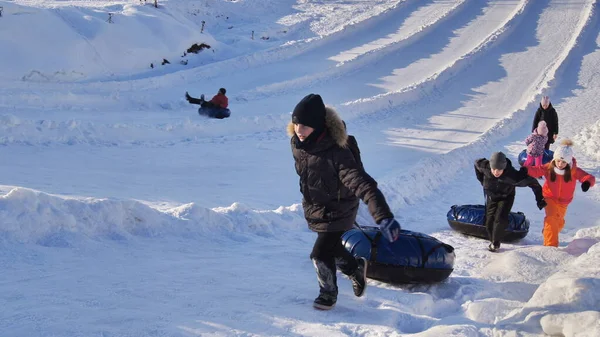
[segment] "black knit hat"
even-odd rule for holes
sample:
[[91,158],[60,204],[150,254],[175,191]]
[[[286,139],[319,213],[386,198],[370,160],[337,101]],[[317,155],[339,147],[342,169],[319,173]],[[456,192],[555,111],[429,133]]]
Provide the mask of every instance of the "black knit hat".
[[321,130],[325,128],[325,114],[326,116],[325,106],[320,95],[316,94],[309,94],[302,99],[295,107],[292,116],[292,123],[305,125],[317,130]]
[[494,152],[491,156],[489,161],[492,169],[504,170],[506,168],[507,164],[507,160],[505,154],[502,152]]

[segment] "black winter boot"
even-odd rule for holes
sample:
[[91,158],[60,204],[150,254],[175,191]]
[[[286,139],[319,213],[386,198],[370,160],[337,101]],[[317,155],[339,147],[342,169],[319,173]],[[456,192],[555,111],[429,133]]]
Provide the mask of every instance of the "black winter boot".
[[498,252],[500,248],[500,242],[496,242],[498,241],[491,243],[490,243],[488,247],[488,250],[492,252]]
[[334,307],[337,300],[338,291],[335,264],[331,266],[320,260],[316,259],[312,259],[313,263],[315,267],[320,288],[320,293],[313,303],[313,307],[323,310],[328,310]]
[[368,262],[364,257],[356,257],[357,265],[358,265],[356,270],[353,275],[350,275],[349,277],[352,283],[353,289],[355,296],[359,297],[363,296],[367,286],[367,282],[366,278]]
[[332,309],[335,305],[337,300],[337,294],[333,293],[325,292],[321,292],[318,297],[314,300],[313,307],[322,310],[328,310]]

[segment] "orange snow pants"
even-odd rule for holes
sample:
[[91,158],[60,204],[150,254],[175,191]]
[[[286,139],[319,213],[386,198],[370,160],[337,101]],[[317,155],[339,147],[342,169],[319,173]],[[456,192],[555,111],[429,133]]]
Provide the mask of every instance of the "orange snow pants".
[[559,232],[564,228],[565,222],[564,218],[567,210],[568,205],[559,203],[552,199],[546,199],[547,205],[545,208],[546,215],[544,219],[543,238],[544,236],[544,246],[551,246],[558,247],[559,240],[558,239]]

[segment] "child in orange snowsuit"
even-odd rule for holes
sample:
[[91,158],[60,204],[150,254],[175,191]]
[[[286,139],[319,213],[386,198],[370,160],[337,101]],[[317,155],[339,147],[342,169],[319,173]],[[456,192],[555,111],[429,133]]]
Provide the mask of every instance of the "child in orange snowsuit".
[[564,140],[554,153],[553,160],[549,163],[543,165],[527,167],[529,175],[535,177],[545,176],[545,182],[543,186],[543,195],[547,203],[543,232],[544,240],[544,246],[551,246],[558,247],[558,235],[565,225],[564,219],[568,206],[572,200],[574,195],[577,180],[581,181],[581,188],[584,193],[591,187],[595,185],[595,177],[577,167],[577,163],[573,155],[573,143],[569,140]]

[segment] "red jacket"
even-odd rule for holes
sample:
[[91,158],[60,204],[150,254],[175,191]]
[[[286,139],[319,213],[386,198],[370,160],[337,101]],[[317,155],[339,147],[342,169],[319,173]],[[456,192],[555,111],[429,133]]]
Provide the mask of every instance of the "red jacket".
[[545,182],[542,189],[544,198],[552,199],[561,204],[568,204],[572,201],[574,194],[577,180],[583,183],[583,182],[588,181],[591,187],[595,185],[595,177],[589,174],[583,170],[577,167],[575,158],[573,158],[573,165],[571,165],[571,179],[568,183],[564,181],[564,176],[556,174],[556,179],[554,182],[550,181],[550,163],[539,166],[526,167],[529,175],[537,178],[538,177],[545,176]]
[[220,106],[225,109],[226,108],[228,107],[228,98],[223,94],[219,93],[213,97],[210,102]]

